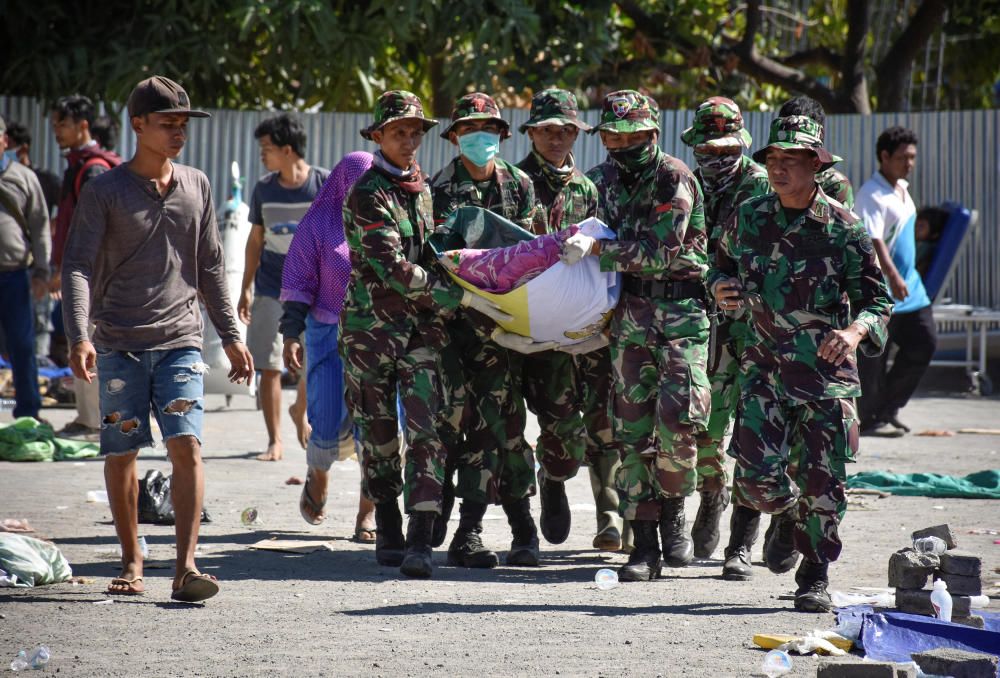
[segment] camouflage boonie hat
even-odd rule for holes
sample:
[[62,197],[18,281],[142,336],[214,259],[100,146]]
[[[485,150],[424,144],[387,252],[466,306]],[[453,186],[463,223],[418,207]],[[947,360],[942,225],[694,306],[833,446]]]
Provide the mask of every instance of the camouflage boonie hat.
[[457,122],[483,119],[497,121],[501,126],[501,139],[505,139],[511,136],[509,128],[509,123],[500,116],[500,110],[493,98],[484,93],[476,92],[461,96],[455,103],[452,111],[450,124],[442,132],[440,136],[446,140]]
[[704,144],[721,146],[732,145],[734,141],[747,148],[751,147],[752,139],[745,127],[741,111],[735,102],[728,98],[718,96],[709,98],[700,104],[696,110],[694,123],[682,133],[681,140],[688,146],[696,146]]
[[592,127],[578,118],[578,106],[576,98],[571,92],[561,89],[552,88],[544,90],[534,95],[532,101],[529,120],[519,127],[519,131],[523,134],[528,128],[551,124],[566,125],[573,125],[584,131],[588,131]]
[[374,110],[374,120],[371,124],[360,131],[361,136],[368,140],[372,140],[371,134],[393,121],[404,119],[416,119],[422,121],[425,132],[438,124],[437,120],[425,118],[421,100],[413,93],[403,90],[391,90],[383,93],[376,102]]
[[753,154],[753,159],[759,163],[765,163],[768,151],[772,148],[777,148],[785,150],[809,150],[816,154],[822,164],[820,171],[827,169],[843,159],[832,154],[823,147],[823,129],[821,125],[811,118],[804,116],[789,116],[773,120],[770,129],[768,145]]
[[659,131],[659,108],[653,99],[633,90],[621,90],[607,94],[603,101],[599,125],[588,131],[592,134],[602,130],[619,133],[629,133],[643,131]]

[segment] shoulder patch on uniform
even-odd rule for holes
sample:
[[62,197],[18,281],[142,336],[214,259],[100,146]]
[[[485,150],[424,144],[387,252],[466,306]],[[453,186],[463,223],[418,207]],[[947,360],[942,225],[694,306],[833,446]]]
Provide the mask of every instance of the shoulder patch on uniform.
[[668,211],[672,209],[673,205],[670,203],[663,203],[665,204],[658,205],[655,209],[655,213],[659,214]]

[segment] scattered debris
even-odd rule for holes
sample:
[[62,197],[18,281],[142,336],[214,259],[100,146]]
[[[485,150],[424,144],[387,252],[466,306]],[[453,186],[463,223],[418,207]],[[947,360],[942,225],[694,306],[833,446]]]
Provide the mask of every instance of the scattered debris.
[[959,434],[986,435],[1000,435],[1000,429],[992,428],[962,428],[957,430]]
[[275,551],[293,553],[308,553],[325,550],[334,550],[332,543],[328,541],[288,540],[264,539],[250,546],[251,549]]
[[0,532],[15,532],[20,533],[33,532],[35,531],[30,525],[26,519],[15,519],[9,518],[0,521]]
[[290,476],[285,482],[286,485],[303,485],[303,480],[296,476]]
[[931,437],[951,437],[957,434],[953,431],[949,430],[937,429],[928,429],[915,434],[916,436]]

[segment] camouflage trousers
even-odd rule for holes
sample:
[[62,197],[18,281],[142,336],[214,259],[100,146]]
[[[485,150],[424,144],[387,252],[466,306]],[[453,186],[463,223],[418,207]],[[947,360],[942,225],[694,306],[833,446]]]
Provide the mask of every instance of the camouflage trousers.
[[[362,493],[376,503],[393,500],[403,493],[406,511],[441,511],[445,461],[445,450],[438,436],[439,417],[443,405],[437,353],[424,345],[420,334],[414,333],[404,354],[396,357],[359,348],[355,345],[344,353],[347,397],[361,446]],[[397,392],[401,400],[405,419],[404,433],[407,444],[404,476],[398,435]]]
[[578,399],[585,431],[585,458],[588,463],[593,464],[603,457],[610,457],[619,461],[620,446],[614,437],[612,425],[613,372],[609,347],[575,356],[575,379],[578,386]]
[[[847,508],[844,482],[846,478],[845,464],[854,460],[858,447],[858,423],[853,400],[832,398],[810,402],[793,402],[780,398],[773,386],[764,379],[755,379],[754,383],[744,384],[730,451],[736,459],[733,498],[736,503],[770,514],[789,510],[796,521],[794,540],[796,548],[805,558],[814,562],[831,562],[838,559],[842,547],[837,528]],[[797,461],[793,479],[789,474],[789,460]],[[787,459],[783,453],[787,441]]]
[[686,497],[695,491],[697,482],[697,453],[696,434],[703,429],[709,418],[711,394],[706,374],[707,342],[701,337],[666,338],[661,335],[658,340],[644,344],[618,343],[612,337],[611,356],[614,373],[613,425],[615,436],[622,445],[623,461],[615,477],[621,499],[620,512],[627,520],[659,520],[662,498]]
[[523,396],[528,408],[536,415],[540,429],[540,434],[535,448],[535,457],[538,461],[543,476],[555,481],[565,481],[576,475],[583,460],[586,447],[584,423],[578,407],[578,383],[572,355],[556,351],[520,356]]
[[696,435],[697,447],[697,482],[699,491],[721,492],[726,489],[728,481],[725,463],[724,439],[733,422],[739,399],[739,391],[740,363],[736,348],[730,341],[719,347],[719,361],[714,372],[708,374],[711,385],[711,413],[706,429]]

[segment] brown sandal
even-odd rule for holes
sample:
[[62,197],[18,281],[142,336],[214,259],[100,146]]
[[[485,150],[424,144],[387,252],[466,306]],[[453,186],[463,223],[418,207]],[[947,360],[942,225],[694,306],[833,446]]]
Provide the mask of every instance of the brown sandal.
[[171,595],[172,600],[183,602],[200,602],[217,594],[220,588],[213,576],[200,573],[195,570],[187,570],[182,578],[180,588],[174,590]]
[[[130,579],[119,577],[112,579],[105,593],[108,595],[116,595],[131,596],[142,595],[144,592],[143,577],[140,576]],[[126,587],[124,590],[112,590],[113,586]],[[135,586],[138,582],[139,586]]]

